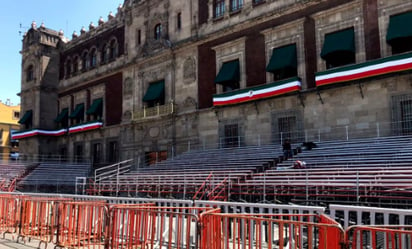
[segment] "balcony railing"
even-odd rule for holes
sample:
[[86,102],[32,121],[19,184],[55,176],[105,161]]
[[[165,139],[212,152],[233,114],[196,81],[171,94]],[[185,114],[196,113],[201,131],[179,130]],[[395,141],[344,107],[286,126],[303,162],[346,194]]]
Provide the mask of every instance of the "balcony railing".
[[169,103],[164,105],[158,105],[154,107],[149,107],[151,108],[144,107],[142,110],[136,111],[133,113],[133,120],[143,119],[146,118],[160,116],[164,115],[168,115],[174,113],[175,109],[174,103],[172,102]]

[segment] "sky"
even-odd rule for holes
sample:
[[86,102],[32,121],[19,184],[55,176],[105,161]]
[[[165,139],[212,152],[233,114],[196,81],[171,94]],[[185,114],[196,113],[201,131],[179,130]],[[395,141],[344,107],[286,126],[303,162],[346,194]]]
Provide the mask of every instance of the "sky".
[[75,31],[79,34],[83,25],[88,31],[88,27],[91,21],[97,26],[98,21],[101,16],[107,22],[107,17],[110,12],[117,13],[117,9],[124,0],[15,0],[2,2],[2,10],[0,16],[0,22],[3,26],[2,31],[0,51],[0,100],[4,103],[8,101],[11,105],[15,105],[20,104],[20,98],[16,94],[20,92],[21,84],[21,55],[22,41],[24,32],[30,28],[33,21],[36,21],[38,28],[43,21],[45,27],[58,31],[63,30],[66,37],[70,39],[73,32]]

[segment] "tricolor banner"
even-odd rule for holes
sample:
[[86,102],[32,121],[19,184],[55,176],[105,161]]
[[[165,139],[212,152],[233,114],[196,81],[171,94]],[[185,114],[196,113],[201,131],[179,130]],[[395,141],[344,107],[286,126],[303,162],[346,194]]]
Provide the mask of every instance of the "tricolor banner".
[[301,82],[298,77],[293,78],[268,84],[263,85],[251,88],[243,89],[231,92],[220,94],[215,94],[213,97],[213,106],[219,106],[235,104],[251,101],[259,99],[267,98],[276,96],[301,90]]
[[12,133],[11,138],[11,139],[16,140],[29,137],[40,135],[47,136],[59,136],[64,135],[67,131],[67,129],[63,129],[50,131],[44,130],[34,129],[32,130],[17,132]]
[[98,121],[96,121],[94,122],[86,123],[73,126],[69,128],[69,134],[77,133],[80,132],[87,131],[95,129],[97,129],[103,126],[103,123]]
[[368,62],[358,64],[325,71],[316,73],[316,86],[321,86],[338,83],[356,80],[381,75],[408,70],[412,70],[412,52],[407,54],[397,55]]

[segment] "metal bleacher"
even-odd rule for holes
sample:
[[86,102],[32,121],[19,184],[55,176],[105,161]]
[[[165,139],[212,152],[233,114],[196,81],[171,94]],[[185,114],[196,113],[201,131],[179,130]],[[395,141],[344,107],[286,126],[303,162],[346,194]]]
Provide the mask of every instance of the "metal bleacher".
[[[279,203],[290,203],[306,205],[351,204],[403,208],[412,206],[412,141],[412,137],[387,137],[360,139],[345,141],[330,141],[316,143],[316,147],[310,150],[298,149],[299,153],[295,154],[293,158],[287,160],[283,160],[281,145],[272,145],[204,150],[184,153],[176,157],[160,162],[155,165],[144,167],[102,180],[95,187],[95,193],[105,195],[190,199],[194,197],[203,186],[209,185],[209,191],[220,187],[225,189],[228,200],[252,202]],[[295,169],[291,166],[295,160],[306,161],[306,169]],[[302,144],[294,144],[295,148]]]
[[[276,167],[269,169],[264,172],[255,174],[244,182],[233,186],[232,195],[251,201],[285,202],[297,204],[316,205],[326,205],[330,203],[340,203],[377,206],[384,207],[399,207],[403,208],[412,206],[412,146],[412,141],[410,137],[389,137],[346,141],[342,141],[318,143],[316,148],[309,150],[304,150],[293,158],[280,163]],[[305,161],[307,169],[294,169],[290,167],[295,160]]]
[[91,167],[90,163],[63,163],[47,162],[43,162],[38,164],[28,175],[24,177],[18,182],[17,186],[17,190],[29,192],[45,192],[68,193],[73,193],[75,189],[76,185],[76,177],[89,177],[91,171]]

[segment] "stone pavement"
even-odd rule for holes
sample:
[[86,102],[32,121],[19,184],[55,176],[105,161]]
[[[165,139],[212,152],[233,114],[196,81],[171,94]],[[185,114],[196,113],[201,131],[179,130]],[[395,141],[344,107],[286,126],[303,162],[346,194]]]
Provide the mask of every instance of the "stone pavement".
[[[38,248],[39,244],[39,241],[31,240],[33,241],[26,241],[26,243],[22,242],[20,238],[20,243],[17,243],[17,235],[15,234],[6,234],[4,239],[2,235],[0,235],[0,249],[33,249]],[[52,243],[48,243],[47,249],[51,249],[55,247]],[[43,243],[40,247],[40,248],[45,249],[45,244]]]

